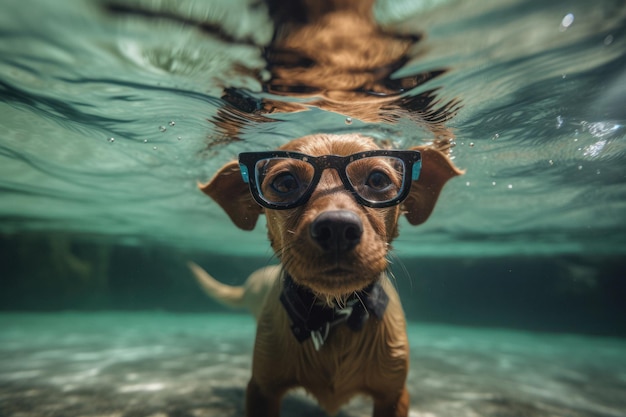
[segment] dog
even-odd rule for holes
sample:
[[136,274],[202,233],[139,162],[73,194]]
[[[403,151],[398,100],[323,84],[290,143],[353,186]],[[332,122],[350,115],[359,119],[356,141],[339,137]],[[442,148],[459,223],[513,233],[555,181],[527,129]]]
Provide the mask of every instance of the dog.
[[266,215],[269,241],[281,265],[265,267],[251,274],[243,286],[235,287],[222,284],[197,265],[190,263],[193,274],[208,295],[227,306],[248,308],[257,319],[257,330],[253,354],[252,375],[247,387],[245,411],[248,417],[279,417],[282,396],[291,388],[301,387],[314,396],[325,411],[333,416],[353,395],[362,394],[373,397],[373,417],[407,417],[410,403],[406,383],[409,366],[409,347],[404,314],[399,297],[387,273],[390,245],[398,233],[398,220],[403,214],[411,225],[421,224],[430,216],[445,182],[463,172],[454,166],[446,153],[431,146],[420,146],[407,151],[384,151],[373,139],[357,134],[317,134],[293,140],[273,152],[240,154],[240,161],[227,162],[207,184],[199,184],[201,190],[217,202],[239,228],[252,231],[261,213]]

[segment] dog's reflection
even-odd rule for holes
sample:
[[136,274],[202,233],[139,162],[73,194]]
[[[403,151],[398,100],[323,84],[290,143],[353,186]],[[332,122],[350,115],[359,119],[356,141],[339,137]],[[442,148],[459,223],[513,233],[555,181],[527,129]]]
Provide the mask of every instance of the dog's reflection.
[[444,125],[460,108],[459,101],[438,102],[435,89],[428,89],[415,95],[415,89],[446,72],[443,68],[395,77],[396,72],[419,55],[418,44],[423,36],[419,34],[399,34],[386,31],[377,24],[373,16],[373,0],[342,0],[328,1],[298,0],[287,2],[279,0],[268,0],[269,11],[275,24],[274,37],[264,53],[270,78],[262,82],[263,90],[273,98],[257,98],[240,90],[226,89],[222,98],[228,103],[216,117],[215,122],[231,138],[236,137],[242,126],[251,122],[270,122],[276,120],[263,115],[303,111],[315,107],[369,123],[385,122],[390,123],[406,117],[432,132],[436,143],[444,149],[454,136]]
[[225,86],[222,95],[223,105],[211,120],[220,132],[218,139],[214,136],[209,146],[227,143],[238,139],[243,129],[254,124],[276,122],[281,114],[306,111],[314,107],[368,123],[392,123],[402,119],[408,119],[431,132],[435,147],[445,151],[454,135],[444,125],[461,107],[459,100],[438,100],[436,88],[429,88],[423,84],[447,72],[441,68],[409,74],[411,65],[424,51],[422,34],[407,34],[391,32],[381,27],[374,18],[373,7],[374,0],[266,0],[264,4],[274,24],[273,38],[268,45],[256,45],[249,39],[239,39],[229,34],[217,24],[211,24],[167,11],[158,2],[130,5],[126,3],[108,3],[107,10],[118,15],[135,16],[148,19],[174,21],[186,26],[193,26],[205,33],[227,43],[251,45],[258,48],[265,58],[266,66],[261,70],[240,66],[232,71],[258,80],[263,91],[257,93]]

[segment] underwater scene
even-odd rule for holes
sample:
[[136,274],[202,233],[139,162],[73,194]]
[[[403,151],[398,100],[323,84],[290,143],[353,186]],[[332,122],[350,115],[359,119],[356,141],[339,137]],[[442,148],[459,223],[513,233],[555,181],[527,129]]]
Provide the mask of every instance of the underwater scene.
[[[396,213],[398,236],[393,222],[386,244],[377,249],[406,317],[408,417],[626,417],[626,6],[622,0],[376,0],[26,0],[3,0],[0,27],[0,417],[229,417],[278,414],[245,408],[253,369],[258,316],[216,298],[189,265],[195,263],[228,288],[239,288],[255,270],[284,262],[286,281],[294,265],[284,254],[299,245],[287,223],[306,222],[306,216],[289,215],[318,200],[333,175],[325,170],[318,184],[293,198],[295,208],[268,209],[289,181],[265,190],[261,180],[244,185],[236,161],[241,152],[266,152],[248,174],[261,176],[275,149],[307,135],[302,146],[313,150],[322,135],[365,136],[403,167],[400,189],[422,195],[375,197],[357,188],[353,167],[368,149],[358,149],[336,172],[343,182],[336,200],[364,206],[361,216],[377,225],[384,213]],[[315,396],[300,388],[287,392],[280,405],[281,417],[346,417],[387,416],[369,395],[357,395],[330,414]],[[315,331],[301,344],[320,351],[347,330],[342,323],[321,338]],[[440,184],[431,156],[435,153],[451,165]],[[236,173],[219,192],[208,185],[218,172]],[[364,228],[340,252],[356,251],[370,229]],[[419,163],[393,151],[420,148]],[[366,179],[376,186],[389,186],[377,170]],[[329,391],[340,392],[348,370],[334,379]],[[301,250],[306,269],[318,268],[314,256]],[[280,247],[275,241],[282,232],[296,243]],[[374,266],[367,262],[354,267],[363,278]],[[311,228],[311,239],[323,246],[321,233]],[[374,356],[352,368],[376,366]],[[303,156],[309,170],[321,169]],[[371,307],[368,324],[379,317]],[[424,209],[422,197],[434,206]],[[285,355],[285,370],[293,359]]]

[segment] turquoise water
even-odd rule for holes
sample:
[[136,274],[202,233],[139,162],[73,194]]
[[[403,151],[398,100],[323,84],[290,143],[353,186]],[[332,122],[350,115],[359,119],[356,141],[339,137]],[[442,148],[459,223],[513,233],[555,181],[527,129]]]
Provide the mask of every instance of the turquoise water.
[[[134,244],[144,241],[230,253],[266,254],[262,224],[255,233],[241,232],[230,226],[225,215],[196,189],[196,181],[205,181],[223,164],[243,150],[271,148],[301,135],[322,131],[362,131],[409,146],[431,138],[431,134],[404,120],[397,124],[345,123],[345,116],[319,110],[273,116],[281,122],[246,125],[240,136],[243,141],[227,143],[215,125],[224,88],[248,88],[253,94],[260,89],[259,82],[232,70],[237,67],[260,68],[263,64],[260,48],[247,43],[228,42],[177,21],[105,13],[99,2],[72,0],[60,4],[44,1],[4,1],[2,18],[0,126],[1,230],[8,234],[29,230],[97,234]],[[625,50],[623,1],[550,1],[467,2],[379,2],[376,11],[379,21],[405,32],[425,32],[425,39],[416,46],[420,56],[400,70],[400,74],[447,67],[450,71],[422,88],[441,87],[440,100],[462,99],[463,108],[448,124],[456,131],[455,163],[468,174],[449,183],[431,220],[418,229],[404,224],[396,249],[403,255],[546,253],[582,252],[625,253],[625,201]],[[246,8],[244,0],[229,2],[145,2],[147,9],[162,9],[200,23],[220,23],[228,34],[263,44],[270,40],[272,28],[263,8]],[[561,23],[568,14],[575,16],[572,24],[564,31]]]
[[[250,365],[255,322],[246,315],[232,315],[205,298],[187,272],[185,262],[193,258],[226,283],[240,283],[252,270],[273,262],[262,219],[253,232],[241,231],[196,187],[243,150],[268,150],[299,136],[319,132],[361,132],[403,148],[434,139],[426,126],[402,116],[393,123],[358,120],[349,108],[329,111],[311,105],[301,112],[268,114],[241,113],[224,96],[240,98],[244,105],[269,100],[302,104],[301,98],[278,96],[262,89],[267,75],[262,48],[272,40],[273,24],[264,5],[247,0],[199,1],[3,0],[0,18],[0,416],[240,416]],[[443,70],[441,74],[410,92],[417,96],[435,88],[438,104],[459,103],[458,113],[446,123],[456,136],[452,160],[467,173],[446,185],[433,215],[423,226],[413,228],[403,219],[392,257],[396,281],[410,324],[412,417],[624,417],[626,384],[626,99],[626,8],[622,0],[583,1],[489,0],[470,2],[447,0],[379,0],[374,10],[377,21],[391,32],[422,35],[393,77]],[[311,399],[298,392],[284,402],[286,416],[322,416]],[[339,417],[367,416],[371,404],[356,398]],[[224,128],[236,125],[236,135]]]

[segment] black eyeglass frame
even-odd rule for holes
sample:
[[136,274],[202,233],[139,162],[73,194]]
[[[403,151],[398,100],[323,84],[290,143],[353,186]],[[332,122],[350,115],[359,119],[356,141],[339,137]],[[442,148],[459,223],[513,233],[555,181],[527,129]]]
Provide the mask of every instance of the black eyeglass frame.
[[[374,208],[384,208],[399,204],[407,197],[410,191],[411,183],[419,178],[421,167],[421,152],[413,150],[371,150],[344,156],[333,155],[313,156],[297,152],[283,151],[253,152],[244,152],[239,154],[239,164],[242,177],[244,182],[249,184],[251,193],[255,201],[262,206],[269,209],[280,210],[292,209],[306,203],[313,193],[318,184],[323,172],[327,169],[331,168],[336,170],[344,186],[360,204]],[[267,201],[262,197],[256,175],[256,165],[258,161],[271,158],[293,159],[300,160],[313,166],[314,173],[308,188],[299,198],[292,202],[283,204],[278,204]],[[347,175],[346,170],[348,164],[358,160],[372,157],[392,157],[402,160],[405,167],[402,180],[401,192],[391,200],[380,202],[370,201],[360,196],[354,188]]]

